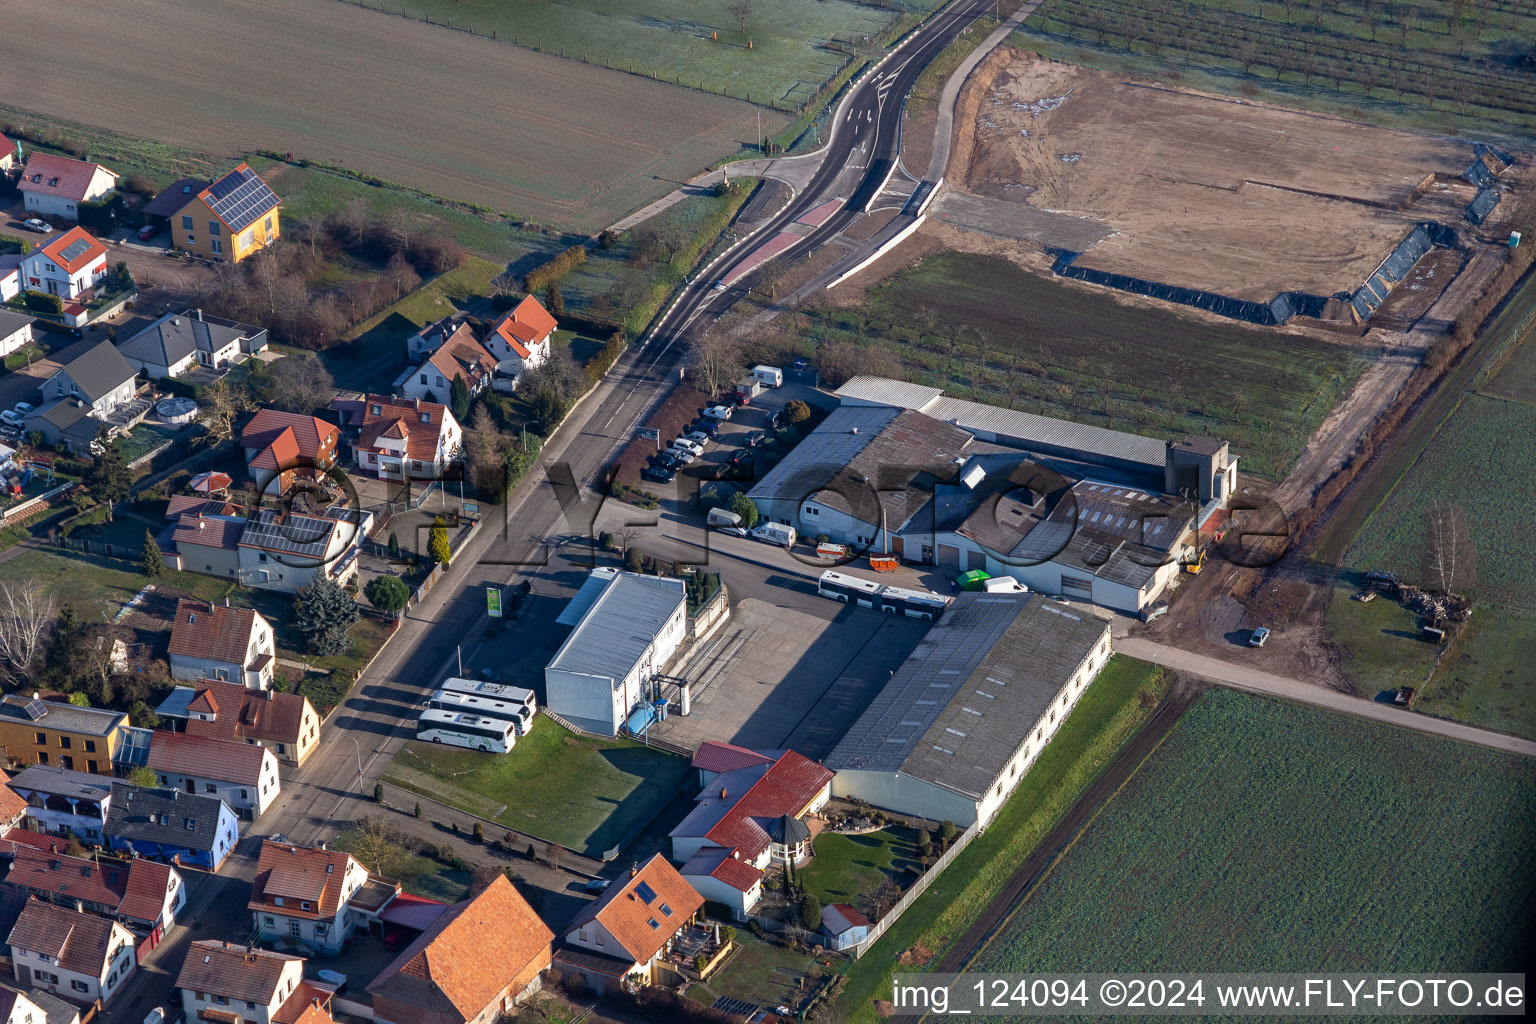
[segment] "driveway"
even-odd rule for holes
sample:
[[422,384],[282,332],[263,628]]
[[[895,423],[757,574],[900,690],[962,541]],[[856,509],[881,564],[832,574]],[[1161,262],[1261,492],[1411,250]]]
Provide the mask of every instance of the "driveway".
[[[1271,674],[1258,669],[1180,650],[1137,637],[1123,637],[1114,641],[1115,652],[1172,668],[1240,689],[1307,703],[1332,711],[1353,715],[1527,756],[1536,756],[1536,742],[1530,741],[1428,716],[1389,704],[1385,704],[1324,689],[1314,684]],[[1255,652],[1256,659],[1263,653]]]

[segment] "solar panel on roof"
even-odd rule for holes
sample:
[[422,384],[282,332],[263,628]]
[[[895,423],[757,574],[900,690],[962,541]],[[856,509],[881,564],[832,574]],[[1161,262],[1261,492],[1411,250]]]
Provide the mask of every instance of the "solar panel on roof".
[[646,904],[652,903],[656,898],[656,894],[646,881],[640,882],[635,891]]
[[279,204],[278,198],[254,172],[244,172],[234,171],[209,187],[208,205],[236,232],[242,231],[266,212]]
[[47,707],[41,700],[33,699],[27,702],[24,706],[24,711],[30,719],[35,721],[43,717],[47,712]]
[[78,239],[63,250],[61,254],[62,258],[66,261],[73,261],[88,251],[91,247],[91,243],[83,239]]

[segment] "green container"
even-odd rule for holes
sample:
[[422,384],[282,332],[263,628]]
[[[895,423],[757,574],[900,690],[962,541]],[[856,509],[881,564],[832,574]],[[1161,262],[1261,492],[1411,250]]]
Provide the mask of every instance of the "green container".
[[971,570],[958,577],[958,582],[961,589],[965,591],[982,591],[986,580],[990,579],[990,575],[983,570]]

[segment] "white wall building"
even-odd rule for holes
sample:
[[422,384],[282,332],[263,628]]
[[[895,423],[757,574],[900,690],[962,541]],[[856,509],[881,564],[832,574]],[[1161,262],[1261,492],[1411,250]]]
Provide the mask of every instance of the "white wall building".
[[217,797],[246,819],[259,817],[277,796],[280,790],[278,762],[271,750],[258,745],[162,731],[155,731],[148,759],[148,767],[156,773],[159,785],[175,788],[185,793]]
[[26,904],[9,936],[14,976],[21,985],[53,993],[78,1003],[109,1002],[136,968],[135,938],[122,924],[101,916],[66,909],[38,900]]
[[96,286],[107,273],[107,252],[106,247],[82,228],[77,227],[45,243],[22,257],[20,268],[20,282],[23,290],[40,292],[57,297],[64,302],[76,299],[84,292]]
[[28,158],[17,185],[24,197],[24,206],[28,216],[52,216],[71,221],[78,219],[79,204],[104,199],[114,191],[118,175],[99,164],[46,153],[33,152]]
[[1037,595],[1012,593],[961,593],[823,763],[834,772],[832,796],[862,799],[878,807],[964,826],[989,823],[1110,656],[1109,622]]
[[557,621],[575,627],[546,669],[547,706],[582,729],[616,736],[638,704],[651,699],[653,677],[664,672],[686,634],[686,589],[682,580],[600,569],[595,571]]

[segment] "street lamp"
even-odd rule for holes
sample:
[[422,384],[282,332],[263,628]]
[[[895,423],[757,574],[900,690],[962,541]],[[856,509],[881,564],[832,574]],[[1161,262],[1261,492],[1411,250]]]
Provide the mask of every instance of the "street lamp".
[[354,744],[357,760],[357,777],[361,791],[361,786],[363,774],[363,769],[361,760],[360,745],[355,736],[348,736]]

